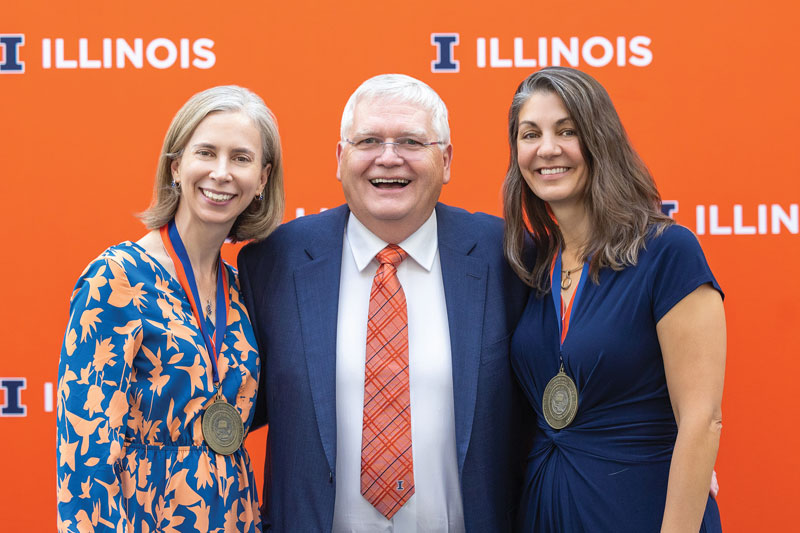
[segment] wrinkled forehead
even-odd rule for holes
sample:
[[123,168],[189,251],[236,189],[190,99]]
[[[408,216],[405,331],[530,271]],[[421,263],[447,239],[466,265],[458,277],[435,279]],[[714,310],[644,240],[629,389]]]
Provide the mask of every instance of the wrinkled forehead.
[[421,104],[397,97],[381,96],[359,98],[354,109],[353,122],[350,129],[352,134],[372,134],[390,136],[395,136],[412,134],[419,135],[429,135],[433,134],[432,115],[431,111]]

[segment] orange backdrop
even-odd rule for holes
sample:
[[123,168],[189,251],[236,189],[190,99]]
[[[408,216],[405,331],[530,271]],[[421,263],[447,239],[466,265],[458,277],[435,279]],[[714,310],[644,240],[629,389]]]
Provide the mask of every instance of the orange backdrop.
[[[452,181],[444,190],[443,201],[470,209],[501,213],[499,190],[507,163],[506,112],[517,83],[541,63],[578,66],[598,78],[608,89],[638,150],[653,171],[664,199],[679,203],[675,218],[698,234],[712,267],[727,294],[728,363],[724,402],[725,426],[717,466],[722,488],[719,499],[726,531],[786,530],[795,523],[793,507],[800,464],[793,406],[800,365],[797,350],[800,162],[796,155],[800,42],[796,39],[797,3],[786,0],[767,2],[675,0],[658,6],[617,0],[575,0],[569,4],[495,1],[476,6],[454,0],[387,2],[238,2],[112,2],[95,0],[58,3],[30,0],[4,4],[0,28],[0,150],[6,201],[0,213],[3,242],[0,383],[0,523],[5,531],[44,531],[55,527],[55,388],[58,358],[73,284],[85,265],[110,244],[141,237],[144,230],[133,214],[149,205],[159,148],[171,117],[192,93],[214,85],[236,83],[258,92],[278,116],[285,151],[287,218],[340,204],[343,199],[335,174],[334,153],[343,103],[361,81],[378,73],[403,72],[429,82],[449,105],[455,152]],[[246,441],[256,464],[262,464],[265,430],[252,434]],[[438,57],[438,66],[458,66],[457,71],[432,71]],[[459,43],[438,50],[434,41]]]

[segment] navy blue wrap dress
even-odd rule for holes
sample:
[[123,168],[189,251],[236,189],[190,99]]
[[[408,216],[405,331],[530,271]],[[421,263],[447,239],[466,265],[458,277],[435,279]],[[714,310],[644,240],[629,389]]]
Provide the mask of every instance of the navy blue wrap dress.
[[[675,304],[703,284],[709,283],[721,293],[695,236],[686,228],[674,224],[658,236],[650,238],[636,265],[619,271],[603,268],[596,285],[585,272],[580,281],[580,297],[572,307],[567,336],[561,347],[557,314],[551,294],[537,297],[533,292],[512,339],[512,363],[521,384],[537,416],[534,444],[528,457],[520,513],[520,530],[542,532],[658,532],[663,518],[670,462],[678,430],[669,398],[656,324]],[[562,430],[554,430],[546,423],[542,411],[542,395],[549,380],[558,373],[560,350],[567,374],[577,383],[579,404],[574,421]],[[701,529],[705,532],[722,531],[716,502],[709,496]]]

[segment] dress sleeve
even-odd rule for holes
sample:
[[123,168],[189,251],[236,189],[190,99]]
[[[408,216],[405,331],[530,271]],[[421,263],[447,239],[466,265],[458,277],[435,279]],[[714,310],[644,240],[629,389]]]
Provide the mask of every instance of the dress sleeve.
[[663,233],[648,244],[648,252],[653,254],[653,265],[651,269],[651,296],[653,304],[653,314],[656,323],[674,306],[689,294],[702,285],[708,283],[724,297],[722,290],[713,275],[697,238],[690,230],[677,224],[667,228]]
[[141,343],[142,329],[140,307],[144,305],[142,283],[131,286],[124,265],[106,254],[90,264],[78,280],[70,301],[70,315],[60,356],[59,369],[57,419],[58,531],[125,531],[127,522],[123,498],[125,490],[122,479],[128,472],[122,472],[121,461],[129,409],[128,391],[130,384],[132,363]]

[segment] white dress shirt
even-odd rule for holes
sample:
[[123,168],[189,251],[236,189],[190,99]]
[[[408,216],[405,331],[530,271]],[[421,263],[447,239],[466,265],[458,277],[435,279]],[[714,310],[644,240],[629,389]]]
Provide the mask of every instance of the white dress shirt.
[[438,247],[436,211],[421,227],[400,245],[409,255],[397,268],[397,274],[406,296],[408,317],[410,400],[415,493],[389,521],[361,495],[360,480],[367,323],[370,291],[378,264],[374,256],[388,244],[373,234],[351,212],[344,236],[338,312],[336,361],[336,421],[337,425],[336,492],[333,532],[463,532],[465,528],[456,454],[453,384],[449,328]]

